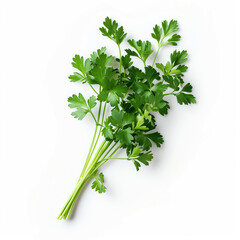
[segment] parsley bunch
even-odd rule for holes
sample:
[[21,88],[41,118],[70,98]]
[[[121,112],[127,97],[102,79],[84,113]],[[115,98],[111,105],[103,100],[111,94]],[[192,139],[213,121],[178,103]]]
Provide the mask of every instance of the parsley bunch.
[[[100,167],[109,160],[116,159],[126,160],[133,163],[137,171],[140,169],[141,165],[148,165],[153,158],[151,149],[154,143],[159,148],[163,143],[163,137],[156,129],[155,112],[165,116],[171,107],[165,97],[169,95],[174,96],[179,104],[187,104],[196,103],[195,97],[191,94],[192,90],[191,84],[184,82],[183,77],[188,68],[185,64],[188,56],[187,51],[180,51],[174,50],[170,56],[169,60],[166,64],[160,63],[156,63],[157,56],[161,48],[168,45],[176,46],[181,37],[176,33],[179,29],[177,20],[163,21],[161,26],[155,25],[153,29],[152,38],[157,42],[157,51],[154,53],[151,42],[131,39],[127,40],[129,47],[125,51],[123,56],[120,47],[127,34],[124,31],[123,27],[118,25],[116,21],[107,17],[103,23],[104,26],[100,28],[102,35],[107,37],[116,43],[119,51],[119,58],[106,54],[106,47],[101,48],[91,54],[89,58],[85,59],[76,54],[71,65],[77,70],[68,78],[73,82],[79,82],[89,85],[93,93],[89,99],[85,99],[81,93],[74,95],[68,98],[69,106],[73,111],[72,116],[77,119],[82,120],[87,114],[91,115],[96,125],[89,151],[79,179],[73,192],[60,213],[58,219],[68,219],[71,213],[77,198],[83,187],[88,181],[92,180],[92,188],[99,193],[105,192],[104,179],[103,173],[99,172]],[[140,69],[134,66],[133,58],[139,58],[143,63],[143,68]],[[122,158],[116,158],[116,152],[123,149],[126,153],[126,157]],[[98,114],[95,116],[92,109],[98,106]],[[149,64],[149,56],[154,55],[152,64]],[[106,115],[107,108],[111,110],[109,115]],[[100,143],[99,139],[103,139]]]

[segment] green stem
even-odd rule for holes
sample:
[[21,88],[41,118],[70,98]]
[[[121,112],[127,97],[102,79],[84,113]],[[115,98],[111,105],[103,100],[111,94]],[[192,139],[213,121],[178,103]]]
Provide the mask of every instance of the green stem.
[[[91,156],[92,149],[94,144],[97,132],[98,126],[99,125],[96,125],[93,138],[91,144],[86,160],[84,165],[79,179],[82,177],[85,172],[90,160]],[[98,123],[100,118],[101,112],[102,102],[100,102],[100,104],[98,114]]]
[[144,60],[143,62],[144,64],[144,68],[146,68],[146,64]]
[[99,136],[100,137],[103,125],[104,119],[106,109],[106,105],[107,103],[106,101],[104,107],[103,111],[101,124],[98,135],[96,141],[92,150],[89,158],[91,159],[92,156],[94,152],[96,147],[99,140]]
[[[97,157],[101,154],[101,150],[102,152],[104,148],[105,149],[106,146],[104,146],[107,142],[105,139],[99,147],[93,159],[88,168],[89,169],[93,164],[93,163]],[[86,171],[83,176],[86,176],[86,174],[87,176]]]
[[102,101],[100,101],[100,104],[98,114],[98,121],[99,123],[101,113]]
[[103,159],[107,158],[106,157],[112,150],[117,144],[119,142],[116,142],[109,150],[104,156]]
[[98,126],[98,122],[95,117],[91,110],[90,109],[90,114],[91,114],[97,126]]
[[168,93],[162,95],[165,96],[170,95],[174,95],[174,93],[175,91]]
[[120,44],[118,44],[119,55],[120,59],[120,65],[119,70],[121,74],[122,59],[121,51]]
[[86,169],[90,160],[90,154],[95,140],[97,132],[98,126],[96,125],[93,138],[91,144],[87,157],[81,173],[80,178],[82,177],[85,172]]
[[155,55],[154,60],[152,66],[153,67],[155,63],[159,52],[162,46],[162,44],[164,37],[160,42],[158,46],[158,49]]
[[[69,212],[71,208],[72,211],[72,204],[73,206],[75,201],[77,197],[77,196],[85,182],[87,181],[89,177],[88,174],[90,172],[85,173],[85,171],[82,171],[82,173],[78,181],[74,191],[73,192],[67,202],[63,208],[63,209],[58,217],[58,219],[63,219],[61,218],[67,219],[70,214]],[[103,147],[107,141],[105,140],[104,140],[98,150],[95,156],[95,158],[98,157],[99,154],[103,148]],[[88,165],[87,163],[86,166]],[[66,215],[67,213],[67,217]]]
[[[117,144],[117,141],[108,151],[104,156],[102,160],[98,162],[98,164],[102,163],[100,162],[106,159],[106,157],[112,150]],[[93,172],[97,171],[95,170],[99,168],[97,166],[96,169],[95,168]]]
[[101,156],[110,144],[105,140],[104,140],[98,150],[94,158],[87,171],[87,172],[84,173],[83,177],[80,178],[73,192],[65,205],[62,210],[59,216],[58,215],[58,219],[67,219],[70,215],[73,208],[73,206],[76,200],[79,193],[84,185],[91,176],[90,174],[89,174],[94,165],[93,162],[95,163]]
[[[98,161],[106,151],[108,148],[112,143],[112,141],[106,141],[105,139],[99,147],[92,161],[88,167],[88,165],[92,155],[94,151],[94,148],[88,156],[85,164],[80,177],[74,190],[70,197],[63,208],[59,216],[58,215],[58,219],[68,219],[73,209],[74,205],[79,193],[84,185],[92,175],[98,168],[96,168],[96,165]],[[106,157],[116,145],[118,143],[115,143],[106,154],[105,154],[103,159],[107,158]],[[103,112],[105,113],[106,108],[106,104],[105,104]],[[98,121],[100,118],[100,112],[99,110]],[[104,114],[103,115],[102,121],[103,123],[104,115]],[[100,167],[103,163],[103,162],[99,165]],[[110,157],[114,154],[115,153],[112,153]],[[99,139],[94,143],[96,144],[98,140]],[[94,142],[93,140],[92,145]],[[114,152],[116,152],[117,148],[116,150]],[[91,146],[90,149],[92,148]]]
[[64,219],[68,219],[70,215],[73,208],[75,202],[79,193],[88,179],[83,179],[79,182],[78,182],[75,188],[75,189],[70,197],[70,198],[66,204],[65,205],[63,209],[58,217],[59,220]]
[[89,84],[90,86],[94,92],[98,95],[98,93],[90,83]]
[[91,170],[92,168],[97,162],[107,149],[110,145],[112,142],[113,141],[106,142],[108,141],[104,140],[102,146],[101,145],[99,149],[98,150],[98,151],[95,156],[88,168],[88,169],[85,174],[85,176],[87,176]]
[[106,162],[111,159],[117,159],[115,158],[111,158],[122,145],[119,145],[111,154],[107,159],[106,157],[109,153],[116,145],[117,143],[114,144],[114,145],[103,158],[93,170],[92,172],[94,172],[99,168]]
[[154,58],[154,60],[152,66],[153,67],[156,61],[156,59],[158,55],[160,49],[159,47]]
[[116,145],[117,143],[114,144],[109,151],[105,154],[102,162],[96,166],[96,164],[98,161],[106,151],[111,144],[112,142],[113,141],[107,142],[105,139],[99,148],[92,162],[88,168],[86,172],[82,178],[78,182],[75,188],[75,189],[58,217],[58,219],[68,219],[72,211],[76,200],[80,192],[85,184],[96,170],[101,166],[109,159],[110,159],[121,146],[120,144],[113,152],[112,152],[108,158],[105,158],[111,151]]

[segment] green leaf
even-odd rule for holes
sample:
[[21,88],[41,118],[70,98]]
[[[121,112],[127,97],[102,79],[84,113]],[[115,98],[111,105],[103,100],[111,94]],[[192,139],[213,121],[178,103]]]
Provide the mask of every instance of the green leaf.
[[172,75],[176,75],[181,74],[181,71],[178,69],[172,69],[170,73]]
[[93,52],[90,56],[92,57],[90,59],[92,63],[95,63],[96,59],[102,54],[105,53],[106,49],[106,47],[101,47],[103,48],[99,49],[95,52]]
[[114,57],[110,55],[109,57],[107,54],[103,53],[97,57],[95,61],[97,66],[100,67],[105,68],[113,61]]
[[164,78],[165,82],[167,82],[169,87],[173,89],[174,91],[178,91],[179,89],[179,83],[180,85],[178,78],[174,77],[170,75],[164,76],[163,74],[163,80]]
[[[109,102],[111,106],[117,106],[120,101],[120,98],[124,97],[124,95],[127,91],[128,90],[126,86],[122,85],[118,85],[114,87],[110,90],[108,89],[103,89],[98,96],[98,100],[102,101],[106,101]],[[110,86],[110,83],[109,82],[108,87]]]
[[148,57],[150,56],[153,51],[151,48],[151,43],[148,41],[144,41],[138,40],[137,43],[134,39],[128,40],[129,45],[135,49],[138,53],[143,62],[145,62]]
[[112,107],[115,106],[117,106],[119,102],[119,98],[115,91],[114,90],[110,91],[103,90],[98,96],[98,100],[103,101],[109,102]]
[[132,140],[134,139],[132,135],[133,131],[132,132],[131,128],[126,128],[128,129],[123,129],[118,132],[117,132],[116,136],[116,140],[119,140],[121,144],[126,145],[131,145]]
[[122,100],[120,104],[120,105],[125,112],[127,113],[131,113],[135,112],[135,110],[133,106],[130,102],[127,101],[129,100]]
[[135,160],[133,160],[133,162],[135,166],[137,171],[139,171],[140,166],[141,167],[140,163]]
[[84,83],[86,78],[87,77],[85,77],[79,73],[78,72],[74,72],[74,74],[69,76],[69,80],[70,78],[71,82],[75,82],[80,81]]
[[82,120],[86,115],[89,111],[87,109],[81,108],[77,108],[77,110],[76,111],[71,113],[71,114],[73,117],[79,119],[77,120]]
[[181,92],[177,94],[176,95],[178,103],[182,105],[183,104],[187,105],[192,103],[196,103],[196,101],[195,97],[191,94],[186,94],[182,92]]
[[152,86],[152,88],[150,90],[154,92],[165,92],[167,90],[168,86],[167,84],[162,84],[164,83],[160,82]]
[[137,52],[130,50],[132,49],[125,49],[126,53],[131,56],[139,57],[138,53],[135,53]]
[[92,84],[98,84],[102,86],[104,81],[106,72],[106,68],[102,67],[98,67],[96,64],[96,67],[95,65],[91,71],[90,70],[90,75],[88,77],[88,82],[90,82]]
[[150,86],[151,86],[153,81],[156,80],[160,80],[160,76],[158,72],[152,67],[151,66],[147,66],[146,68],[145,66],[145,77],[147,80]]
[[181,71],[182,73],[187,71],[188,67],[184,65],[178,65],[177,69]]
[[171,62],[173,66],[176,66],[185,62],[189,59],[187,59],[188,54],[186,50],[183,50],[182,52],[175,50],[170,56]]
[[[79,120],[82,120],[88,112],[91,112],[91,110],[96,104],[96,98],[95,96],[91,96],[88,100],[86,103],[86,101],[81,93],[78,94],[80,95],[71,95],[73,96],[68,98],[69,105],[67,105],[71,108],[76,108],[75,112],[72,112],[72,114],[70,114]],[[88,101],[88,105],[87,103]]]
[[104,53],[103,53],[95,59],[95,64],[89,73],[88,80],[89,82],[94,84],[98,84],[102,86],[105,84],[105,86],[107,85],[106,81],[112,81],[113,77],[116,73],[116,70],[111,67],[106,67],[112,62],[113,58],[112,56],[108,56]]
[[98,98],[96,98],[100,101],[102,101],[102,102],[107,100],[109,92],[108,90],[103,90],[98,94]]
[[132,106],[134,107],[137,112],[141,106],[145,103],[145,98],[140,94],[134,93],[136,94],[133,94],[128,97]]
[[165,73],[166,75],[166,70],[163,64],[161,63],[156,63],[156,67],[162,71],[164,75]]
[[116,42],[118,45],[122,43],[125,38],[127,34],[123,32],[125,31],[124,30],[122,26],[120,27],[116,30],[116,38],[115,36]]
[[133,161],[133,162],[135,166],[137,171],[139,171],[139,169],[141,166],[140,162],[141,163],[142,163],[147,166],[148,164],[149,166],[149,162],[153,159],[153,156],[151,152],[150,151],[145,153],[140,153],[137,158],[130,159]]
[[112,112],[111,117],[110,115],[109,120],[114,126],[118,127],[122,127],[122,125],[124,113],[123,111],[119,111],[115,109]]
[[111,126],[105,126],[102,131],[103,134],[106,140],[110,141],[111,140],[114,138],[113,131],[113,130]]
[[106,192],[106,187],[103,185],[104,181],[104,176],[101,172],[100,174],[96,174],[93,176],[95,179],[96,180],[93,182],[91,187],[93,187],[91,188],[96,190],[94,191],[98,191],[96,192],[101,193]]
[[73,96],[68,98],[68,102],[71,104],[67,105],[71,108],[74,108],[83,107],[87,108],[87,105],[86,101],[81,93],[79,93],[77,97],[77,95],[71,95]]
[[110,117],[109,118],[109,122],[113,124],[115,126],[120,128],[124,128],[126,126],[130,124],[134,121],[134,114],[123,112],[125,111],[118,111],[117,109],[113,109],[115,110],[112,110],[112,113]]
[[122,127],[124,127],[128,125],[133,123],[135,119],[135,117],[134,113],[128,113],[124,112],[122,123]]
[[173,35],[168,39],[164,45],[169,45],[176,46],[178,41],[180,41],[181,37],[180,35],[176,34]]
[[141,146],[143,150],[149,150],[152,146],[152,144],[148,137],[140,132],[141,133],[136,134],[135,139],[136,142]]
[[152,120],[152,115],[149,113],[150,112],[145,109],[144,111],[144,115],[143,115],[145,119],[149,121],[150,123]]
[[73,59],[72,66],[77,69],[84,75],[86,75],[86,73],[90,71],[91,67],[91,64],[90,59],[86,59],[86,61],[84,61],[84,58],[79,56],[80,55],[75,55],[75,57]]
[[97,104],[96,101],[97,100],[95,96],[91,96],[88,100],[88,105],[90,109],[94,108],[96,105]]
[[145,83],[139,81],[135,81],[132,86],[131,89],[133,89],[135,93],[140,94],[141,94],[145,91],[150,89],[149,88]]
[[168,74],[169,74],[173,66],[172,65],[169,61],[168,61],[165,66],[166,72]]
[[111,106],[117,106],[119,102],[119,98],[115,92],[113,91],[112,90],[108,96],[107,101],[108,102],[109,102]]
[[137,122],[135,128],[134,126],[134,130],[148,130],[148,128],[142,124],[144,124],[144,116],[142,115],[138,115],[137,118]]
[[162,26],[164,34],[165,37],[177,31],[178,31],[179,27],[178,29],[178,24],[176,20],[172,20],[168,23],[166,20],[162,22]]
[[158,92],[155,94],[156,95],[152,97],[151,102],[151,110],[155,111],[159,111],[159,109],[162,109],[166,104],[164,100],[163,101],[163,96],[162,92]]
[[159,108],[159,113],[164,116],[165,115],[169,114],[168,113],[168,109],[169,111],[170,107],[167,101],[163,100],[165,102],[165,106],[164,106],[161,108]]
[[138,146],[136,147],[131,151],[133,152],[129,155],[130,159],[131,157],[135,157],[139,156],[139,155],[141,151],[140,147]]
[[162,146],[160,145],[163,144],[164,141],[162,135],[160,133],[156,132],[150,134],[146,134],[147,137],[156,144],[157,148],[158,147]]
[[108,37],[112,40],[115,41],[119,46],[125,38],[127,34],[123,32],[125,31],[124,30],[122,26],[120,27],[118,27],[118,23],[114,20],[113,20],[108,17],[106,17],[104,22],[103,23],[103,24],[105,27],[100,28],[100,32],[101,31],[103,36],[107,36]]
[[145,77],[145,75],[142,71],[142,70],[133,66],[133,68],[132,66],[129,70],[129,78],[130,78],[132,82],[140,80],[143,80]]
[[122,65],[125,70],[129,68],[133,63],[129,54],[128,54],[124,56],[122,56]]
[[192,87],[190,83],[187,83],[182,89],[181,91],[184,92],[192,92]]
[[106,28],[107,28],[110,35],[113,34],[114,34],[114,33],[117,29],[118,28],[118,24],[115,20],[113,21],[108,17],[106,17],[104,22],[103,23]]
[[107,67],[104,78],[103,83],[102,85],[105,90],[111,90],[115,88],[118,82],[116,78],[117,70],[112,68],[112,67],[108,68]]
[[126,86],[122,85],[117,85],[117,86],[113,88],[111,92],[114,92],[119,98],[123,98],[124,97],[128,90],[128,88]]
[[162,35],[162,29],[159,25],[155,25],[154,29],[153,27],[153,32],[155,32],[151,34],[153,38],[157,40],[158,44],[159,43]]
[[146,153],[141,153],[137,159],[137,160],[145,165],[149,165],[149,160],[150,162],[153,158],[153,157],[152,153],[148,152]]

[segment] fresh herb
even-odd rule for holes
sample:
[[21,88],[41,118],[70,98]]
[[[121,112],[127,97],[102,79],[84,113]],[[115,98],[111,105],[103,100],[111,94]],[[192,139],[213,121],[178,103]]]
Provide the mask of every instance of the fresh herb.
[[[93,94],[87,101],[82,94],[74,95],[68,98],[69,106],[73,111],[72,114],[74,118],[81,120],[89,113],[96,125],[89,151],[79,179],[73,192],[60,213],[58,219],[68,219],[72,211],[77,198],[83,187],[86,183],[92,180],[92,188],[99,193],[106,192],[106,187],[104,184],[104,175],[100,171],[100,167],[108,161],[115,159],[128,160],[138,171],[142,165],[148,165],[153,158],[151,150],[153,145],[160,147],[163,143],[163,136],[157,131],[154,111],[162,115],[166,115],[170,107],[168,100],[169,95],[174,96],[179,104],[187,104],[196,103],[195,97],[191,94],[192,90],[191,84],[183,82],[183,77],[188,68],[185,64],[188,56],[187,51],[173,51],[168,62],[164,63],[156,63],[157,57],[161,48],[168,45],[176,46],[181,37],[176,33],[179,29],[177,20],[163,21],[161,26],[155,25],[153,29],[152,37],[157,43],[157,50],[155,55],[150,41],[128,39],[129,48],[124,50],[126,51],[122,56],[121,44],[126,37],[123,27],[118,25],[116,21],[107,17],[103,23],[104,26],[100,28],[101,34],[116,42],[119,52],[118,58],[107,54],[105,47],[101,48],[91,54],[89,58],[85,59],[76,54],[71,65],[77,70],[68,78],[73,82],[79,82],[89,85]],[[142,69],[135,67],[133,63],[134,58],[139,58],[143,63]],[[124,149],[126,153],[126,157],[122,158],[116,158],[116,152]],[[95,116],[92,109],[98,107],[98,114]],[[153,62],[149,65],[149,57],[153,54]],[[105,112],[110,112],[109,116]]]

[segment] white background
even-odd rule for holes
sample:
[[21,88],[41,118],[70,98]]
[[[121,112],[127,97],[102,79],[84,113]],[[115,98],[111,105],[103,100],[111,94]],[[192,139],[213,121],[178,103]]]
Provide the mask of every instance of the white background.
[[[236,147],[239,143],[237,135],[237,96],[239,85],[236,81],[239,53],[239,37],[237,37],[239,7],[236,1],[207,0],[129,1],[90,1],[53,1],[49,0],[35,1],[15,1],[8,0],[0,2],[0,131],[0,239],[97,239],[101,240],[124,239],[204,240],[239,239],[239,210],[240,195],[239,160]],[[137,173],[132,163],[123,161],[113,161],[103,168],[107,189],[106,194],[98,195],[88,186],[83,193],[72,218],[68,221],[56,220],[57,215],[74,187],[85,159],[93,133],[94,124],[90,117],[81,122],[73,118],[67,106],[67,98],[74,93],[82,92],[86,97],[91,93],[86,87],[76,83],[70,83],[67,77],[72,73],[71,60],[75,53],[86,57],[94,50],[102,46],[108,46],[108,53],[117,54],[116,45],[101,35],[98,29],[106,16],[116,19],[133,38],[151,40],[150,34],[154,25],[173,18],[178,20],[182,37],[178,49],[187,49],[189,53],[188,71],[185,80],[192,83],[198,104],[189,106],[179,106],[174,99],[170,100],[172,109],[167,116],[157,118],[159,129],[166,141],[161,149],[154,149],[154,160],[149,167],[143,167]],[[159,61],[166,62],[174,47],[167,47],[161,51]]]

